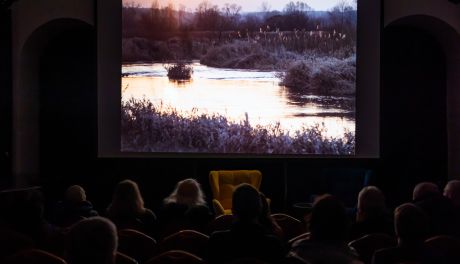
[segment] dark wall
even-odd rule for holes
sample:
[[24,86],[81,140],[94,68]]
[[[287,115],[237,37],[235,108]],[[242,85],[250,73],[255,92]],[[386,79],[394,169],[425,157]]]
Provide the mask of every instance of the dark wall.
[[11,176],[11,142],[12,110],[11,106],[12,94],[11,47],[11,11],[5,8],[4,10],[0,4],[0,83],[0,187],[9,185],[11,182],[10,174]]
[[394,194],[392,198],[398,200],[408,200],[411,194],[409,190],[417,183],[423,181],[432,181],[443,185],[447,177],[447,162],[446,67],[445,57],[441,47],[433,37],[425,31],[414,28],[401,26],[388,26],[384,32],[383,63],[381,101],[382,99],[381,144],[383,167],[381,183],[388,192]]

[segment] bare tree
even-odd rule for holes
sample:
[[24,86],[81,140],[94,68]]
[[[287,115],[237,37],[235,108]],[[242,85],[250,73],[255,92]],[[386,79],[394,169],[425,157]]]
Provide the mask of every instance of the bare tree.
[[242,8],[240,5],[226,3],[222,9],[222,14],[223,18],[222,27],[227,30],[229,29],[233,29],[235,28],[240,16],[240,12]]

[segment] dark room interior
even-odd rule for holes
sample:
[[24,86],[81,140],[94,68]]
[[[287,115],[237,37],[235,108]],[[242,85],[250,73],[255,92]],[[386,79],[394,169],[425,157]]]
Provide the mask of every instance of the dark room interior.
[[[392,212],[402,204],[416,203],[414,187],[421,182],[433,183],[445,196],[448,182],[460,180],[460,2],[452,0],[387,0],[349,1],[358,5],[358,23],[364,23],[359,8],[373,2],[378,7],[380,32],[372,32],[380,36],[379,47],[369,47],[365,30],[358,28],[358,68],[356,100],[357,156],[234,155],[175,153],[164,155],[145,153],[127,154],[120,151],[120,129],[114,132],[118,145],[117,154],[109,155],[101,149],[101,142],[108,140],[102,129],[111,121],[100,114],[108,108],[119,119],[120,108],[110,108],[111,95],[107,95],[101,87],[110,74],[114,61],[118,64],[115,79],[120,80],[120,55],[120,44],[109,46],[106,39],[111,34],[120,37],[121,0],[67,0],[0,0],[0,206],[3,214],[21,195],[37,187],[43,199],[45,219],[53,219],[55,203],[64,199],[68,186],[82,185],[93,207],[102,216],[112,201],[114,191],[122,180],[129,179],[137,183],[145,203],[160,219],[165,200],[179,181],[192,178],[200,184],[211,213],[217,215],[213,202],[214,191],[210,181],[210,172],[226,170],[259,170],[263,176],[259,189],[268,199],[271,213],[290,215],[308,223],[303,213],[310,212],[317,197],[327,193],[340,200],[348,215],[356,214],[358,194],[365,186],[376,186],[384,194],[386,207]],[[207,263],[398,263],[387,260],[380,262],[375,254],[373,262],[360,255],[359,262],[335,262],[326,258],[317,262],[297,252],[301,262],[292,259],[295,244],[288,244],[287,251],[291,257],[282,260],[250,259],[245,262],[215,261],[220,250],[208,245],[213,251],[207,255],[194,254]],[[367,128],[375,129],[377,154],[361,155],[367,143],[360,143],[360,135],[366,134]],[[376,76],[372,81],[380,85],[376,89],[377,103],[365,95],[359,81]],[[377,49],[379,65],[371,65],[371,73],[359,62],[369,51]],[[118,256],[114,263],[205,263],[201,262],[165,262],[149,260],[127,254],[133,262],[122,262]],[[85,263],[70,260],[58,250],[36,246],[61,258],[65,262],[26,262],[31,263]],[[457,221],[450,245],[459,247],[460,227]],[[161,252],[162,239],[157,229],[152,236],[157,245],[154,252]],[[120,226],[116,223],[118,230],[119,252],[126,253],[126,242],[122,242]],[[427,263],[458,263],[460,259],[450,255],[439,262]],[[4,247],[6,241],[2,236],[6,220],[0,222],[0,246]],[[27,263],[5,258],[6,263]],[[210,241],[222,242],[209,233]],[[460,207],[456,207],[455,216],[460,218]],[[168,1],[146,1],[158,3],[165,5]],[[417,260],[400,263],[426,263]],[[1,263],[5,252],[0,248]],[[188,1],[169,1],[181,4]],[[108,61],[111,69],[104,67]]]

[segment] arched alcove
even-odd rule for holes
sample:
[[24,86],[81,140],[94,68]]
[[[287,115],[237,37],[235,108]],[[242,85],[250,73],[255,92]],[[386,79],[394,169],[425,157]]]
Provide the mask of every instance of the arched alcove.
[[381,100],[382,104],[381,119],[381,145],[383,165],[383,178],[392,193],[406,194],[406,197],[395,197],[395,199],[405,200],[410,199],[410,191],[417,182],[428,181],[443,183],[450,177],[454,176],[460,156],[456,154],[458,143],[451,145],[455,142],[460,142],[459,133],[455,133],[460,125],[460,120],[451,114],[456,111],[453,101],[458,101],[457,91],[460,83],[455,73],[459,73],[459,35],[450,25],[436,18],[424,15],[416,15],[399,19],[385,27],[383,39]]
[[[50,162],[53,156],[57,162],[63,161],[60,157],[68,156],[72,147],[76,148],[73,153],[78,153],[81,144],[80,137],[75,137],[75,131],[83,131],[84,127],[79,123],[79,116],[89,115],[86,107],[95,107],[96,99],[96,58],[95,53],[96,47],[94,27],[80,20],[68,18],[51,20],[35,30],[26,41],[20,53],[19,64],[13,103],[13,128],[15,132],[13,139],[14,156],[13,161],[13,169],[15,176],[15,185],[19,187],[39,183],[39,173],[46,173],[46,165],[43,161]],[[57,137],[58,133],[67,134],[67,141],[62,137]],[[56,146],[69,146],[66,152]],[[94,116],[92,121],[96,122],[96,110]],[[87,102],[82,104],[83,98],[87,98]]]

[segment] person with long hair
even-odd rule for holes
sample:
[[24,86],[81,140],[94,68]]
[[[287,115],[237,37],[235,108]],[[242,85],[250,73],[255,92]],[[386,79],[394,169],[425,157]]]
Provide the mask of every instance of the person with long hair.
[[161,224],[162,236],[166,236],[182,229],[190,229],[206,233],[208,232],[209,223],[212,219],[212,216],[205,200],[205,196],[199,183],[194,179],[188,178],[177,183],[171,194],[164,199],[160,217]]
[[194,179],[189,178],[178,182],[170,195],[164,199],[164,204],[169,204],[173,203],[182,204],[189,206],[189,207],[194,206],[206,206],[205,197],[200,184]]
[[144,207],[144,201],[138,186],[137,183],[131,180],[124,180],[119,182],[114,191],[112,201],[107,210],[107,217],[113,221],[117,225],[118,229],[123,229],[128,228],[137,230],[145,233],[151,236],[155,235],[156,225],[156,215],[149,209]]

